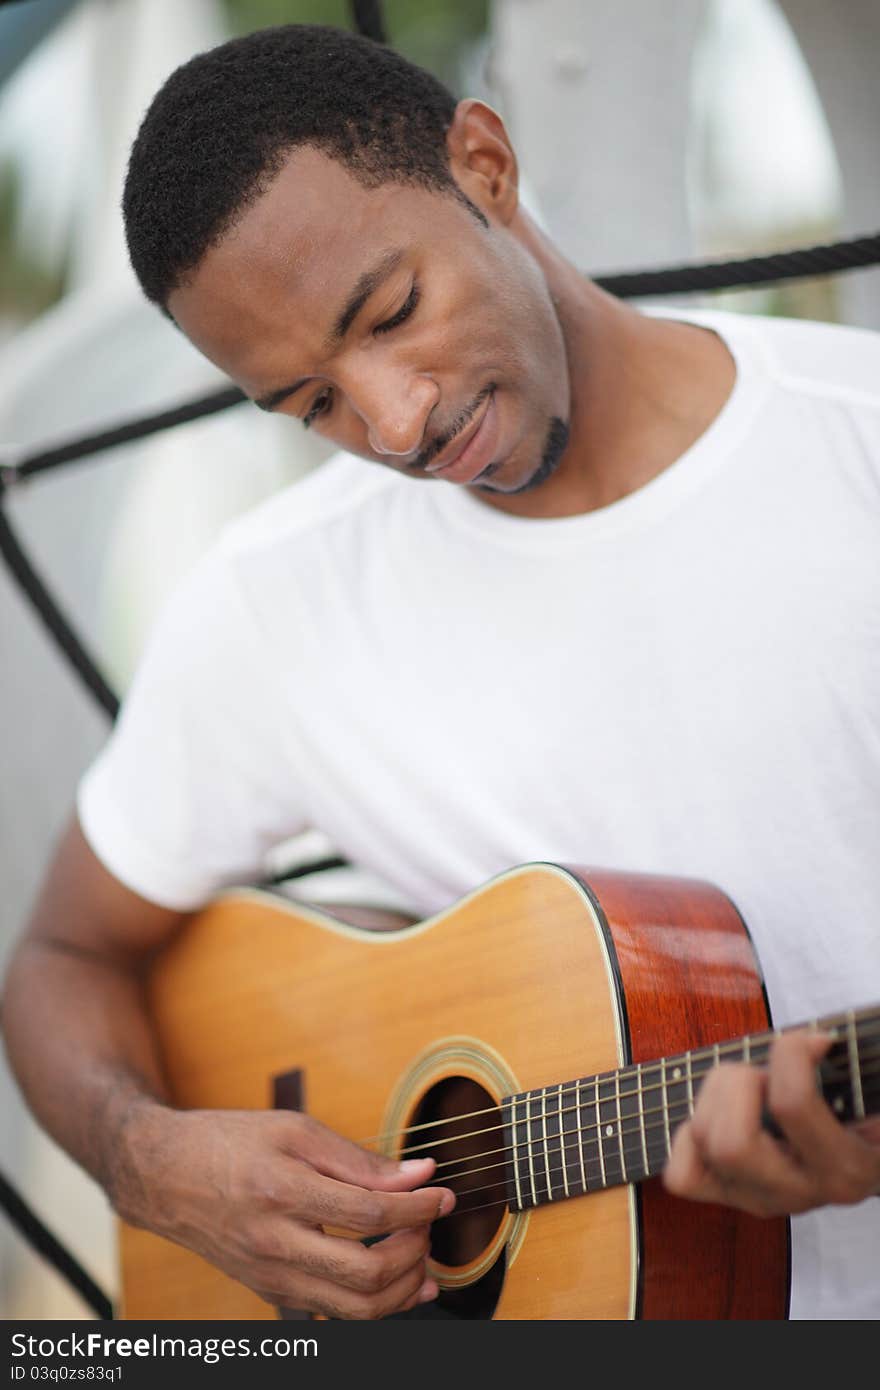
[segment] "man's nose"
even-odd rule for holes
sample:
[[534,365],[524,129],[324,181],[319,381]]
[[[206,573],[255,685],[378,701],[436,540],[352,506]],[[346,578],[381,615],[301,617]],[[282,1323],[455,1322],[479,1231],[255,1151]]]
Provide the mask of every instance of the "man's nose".
[[417,454],[423,444],[428,419],[439,398],[439,387],[430,377],[420,376],[384,389],[379,399],[372,402],[370,408],[364,412],[370,449],[374,454],[400,457]]

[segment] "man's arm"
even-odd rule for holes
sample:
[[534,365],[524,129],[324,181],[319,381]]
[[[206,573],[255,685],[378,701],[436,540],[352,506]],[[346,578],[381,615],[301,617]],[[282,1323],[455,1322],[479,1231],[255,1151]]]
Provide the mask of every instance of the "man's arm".
[[[852,1205],[880,1192],[880,1115],[850,1126],[841,1125],[823,1099],[816,1084],[815,1068],[832,1040],[826,1035],[799,1030],[781,1035],[773,1040],[767,1069],[726,1063],[710,1072],[701,1085],[692,1119],[676,1130],[663,1182],[673,1194],[700,1201],[720,1202],[760,1216],[794,1214],[827,1205]],[[775,1137],[764,1123],[764,1112],[769,1113],[782,1136]]]
[[[287,1112],[181,1111],[170,1103],[144,1001],[143,976],[152,956],[183,925],[187,915],[151,904],[122,885],[95,857],[74,819],[63,837],[7,973],[2,1000],[2,1027],[10,1062],[33,1113],[50,1134],[101,1184],[120,1217],[188,1246],[270,1301],[346,1318],[377,1318],[435,1296],[438,1289],[425,1273],[429,1223],[453,1205],[447,1189],[421,1187],[434,1173],[432,1160],[397,1164],[356,1147],[307,1117]],[[324,1234],[323,1224],[389,1238],[370,1246]]]

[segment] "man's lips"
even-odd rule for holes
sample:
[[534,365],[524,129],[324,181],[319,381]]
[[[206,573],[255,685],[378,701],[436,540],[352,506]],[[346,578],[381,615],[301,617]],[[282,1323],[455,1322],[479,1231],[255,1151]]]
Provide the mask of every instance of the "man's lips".
[[493,460],[498,442],[499,426],[494,391],[489,394],[485,407],[463,433],[457,437],[449,449],[437,459],[425,466],[425,472],[454,482],[469,483],[475,480]]

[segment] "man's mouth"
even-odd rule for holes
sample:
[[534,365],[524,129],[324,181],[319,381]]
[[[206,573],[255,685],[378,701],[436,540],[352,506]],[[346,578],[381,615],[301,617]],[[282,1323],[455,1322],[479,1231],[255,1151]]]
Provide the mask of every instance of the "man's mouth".
[[435,460],[425,465],[425,473],[459,483],[472,483],[492,464],[498,444],[499,426],[494,387],[491,387],[483,407],[468,425]]

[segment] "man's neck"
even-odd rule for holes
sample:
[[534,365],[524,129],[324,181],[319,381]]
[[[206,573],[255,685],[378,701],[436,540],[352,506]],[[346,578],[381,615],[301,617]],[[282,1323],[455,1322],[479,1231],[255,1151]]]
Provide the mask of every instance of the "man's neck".
[[737,372],[728,347],[711,331],[684,322],[647,316],[606,294],[566,260],[525,213],[519,213],[516,231],[544,271],[565,339],[571,384],[570,440],[562,459],[553,475],[535,489],[514,495],[484,492],[478,494],[484,502],[521,517],[573,516],[606,506],[639,489],[678,459],[710,426],[730,396]]

